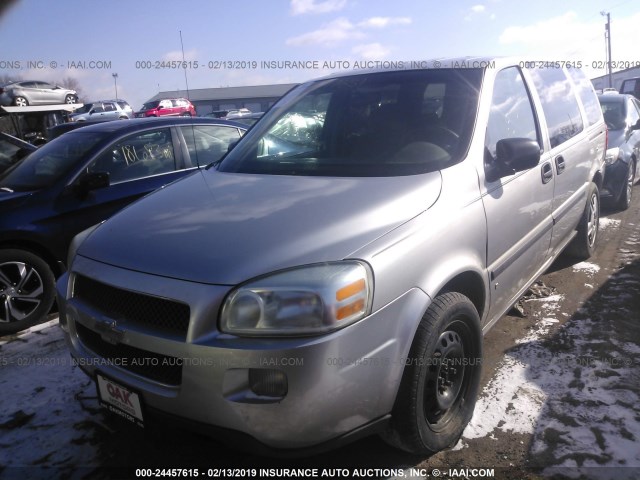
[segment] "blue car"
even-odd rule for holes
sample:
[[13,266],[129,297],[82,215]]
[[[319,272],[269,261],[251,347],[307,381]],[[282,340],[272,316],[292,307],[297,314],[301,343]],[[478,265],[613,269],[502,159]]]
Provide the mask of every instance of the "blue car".
[[606,164],[603,188],[600,194],[606,199],[612,201],[615,206],[622,210],[626,210],[630,205],[634,183],[637,180],[640,166],[640,101],[631,95],[623,94],[603,94],[598,96],[608,130],[608,144],[605,160]]
[[42,320],[51,308],[54,301],[55,279],[65,271],[67,250],[72,239],[79,232],[106,219],[133,201],[154,190],[219,160],[247,129],[246,125],[223,120],[203,118],[161,118],[102,123],[71,131],[46,144],[0,174],[0,335],[19,331]]

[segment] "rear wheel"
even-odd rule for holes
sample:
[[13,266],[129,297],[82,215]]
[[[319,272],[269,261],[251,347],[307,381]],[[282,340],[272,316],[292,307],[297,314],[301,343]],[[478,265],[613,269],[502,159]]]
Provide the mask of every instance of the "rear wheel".
[[622,189],[619,199],[616,203],[616,207],[621,210],[625,210],[629,208],[631,202],[632,196],[633,187],[635,182],[635,165],[632,159],[628,165],[628,169],[626,177],[626,182]]
[[185,112],[181,114],[181,116],[186,117],[190,117],[192,116],[189,112]]
[[570,255],[584,259],[589,258],[595,251],[598,238],[600,209],[600,198],[598,188],[593,182],[590,187],[584,212],[577,229],[577,235],[569,246],[567,251]]
[[16,249],[0,250],[0,334],[14,333],[29,327],[43,320],[51,308],[54,302],[55,278],[49,266],[39,257],[29,252]]
[[22,97],[15,97],[14,102],[13,102],[15,106],[28,106],[28,102],[26,98]]
[[415,336],[395,404],[389,429],[384,435],[384,439],[396,447],[414,454],[429,455],[456,444],[472,416],[477,397],[481,371],[482,337],[479,315],[471,301],[464,295],[457,293],[446,293],[436,297],[423,317]]

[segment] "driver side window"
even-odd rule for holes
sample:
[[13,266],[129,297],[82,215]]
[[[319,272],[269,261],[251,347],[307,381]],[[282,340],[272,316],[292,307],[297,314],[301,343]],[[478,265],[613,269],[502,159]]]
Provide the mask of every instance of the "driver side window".
[[88,168],[88,173],[104,172],[108,173],[112,183],[134,180],[177,170],[170,128],[165,128],[135,134],[119,141],[112,145],[95,160]]
[[485,147],[494,159],[496,158],[496,146],[499,140],[510,138],[526,138],[540,143],[538,136],[535,118],[529,96],[520,71],[515,67],[510,67],[499,72],[496,77],[489,118],[487,125],[485,140]]

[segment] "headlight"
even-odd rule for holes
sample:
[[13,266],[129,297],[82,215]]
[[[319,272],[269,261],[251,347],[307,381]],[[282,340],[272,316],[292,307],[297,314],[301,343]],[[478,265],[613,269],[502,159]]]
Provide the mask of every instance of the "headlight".
[[371,270],[365,263],[354,261],[339,262],[313,265],[285,271],[260,278],[243,285],[232,291],[223,305],[220,323],[220,330],[226,333],[243,336],[265,335],[269,336],[321,334],[344,327],[358,321],[370,313],[373,293],[373,284]]
[[618,147],[614,147],[606,150],[605,159],[605,163],[608,165],[615,163],[619,158],[620,154],[620,148]]

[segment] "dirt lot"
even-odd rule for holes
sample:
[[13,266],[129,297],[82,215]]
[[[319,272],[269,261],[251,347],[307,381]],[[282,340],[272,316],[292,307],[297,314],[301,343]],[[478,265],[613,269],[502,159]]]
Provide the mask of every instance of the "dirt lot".
[[202,436],[166,427],[137,431],[104,414],[98,406],[94,385],[71,363],[55,319],[17,335],[0,339],[0,478],[135,478],[135,468],[200,468],[199,478],[222,478],[238,472],[205,469],[228,468],[318,469],[338,468],[347,470],[327,472],[327,477],[402,478],[492,478],[528,479],[533,478],[640,478],[640,275],[640,187],[636,187],[633,205],[627,212],[603,212],[599,252],[587,262],[576,263],[564,257],[554,264],[532,296],[521,303],[525,316],[505,316],[486,337],[482,392],[473,419],[455,448],[430,458],[418,458],[395,451],[375,436],[323,455],[301,459],[267,459],[242,453]]

